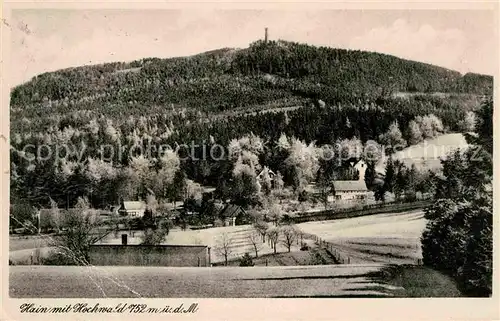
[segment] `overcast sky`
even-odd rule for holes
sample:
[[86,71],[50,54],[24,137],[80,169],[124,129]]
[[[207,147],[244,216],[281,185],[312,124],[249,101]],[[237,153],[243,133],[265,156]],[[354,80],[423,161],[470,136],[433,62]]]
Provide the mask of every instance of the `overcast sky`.
[[118,61],[129,61],[146,57],[167,57],[188,55],[224,47],[242,48],[264,36],[264,28],[268,26],[270,39],[280,39],[339,48],[368,50],[390,54],[404,58],[435,64],[462,72],[473,72],[494,74],[497,67],[494,11],[416,11],[318,10],[314,11],[254,10],[199,11],[189,10],[97,10],[91,11],[15,10],[9,22],[11,29],[11,85],[17,85],[40,73],[79,65]]

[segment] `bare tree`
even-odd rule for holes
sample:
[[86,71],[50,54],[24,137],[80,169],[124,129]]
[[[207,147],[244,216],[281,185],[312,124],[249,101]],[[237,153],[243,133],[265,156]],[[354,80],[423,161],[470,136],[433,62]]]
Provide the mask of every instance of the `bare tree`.
[[268,238],[271,246],[273,249],[275,255],[277,251],[277,245],[279,238],[280,233],[279,229],[275,228],[272,228],[267,231]]
[[219,255],[224,256],[225,263],[226,267],[228,263],[228,257],[232,254],[232,250],[233,240],[227,233],[223,233],[217,240],[214,248],[215,252]]
[[258,233],[259,233],[262,238],[262,243],[266,242],[265,241],[265,237],[268,229],[268,225],[265,221],[261,220],[258,220],[254,225],[254,227]]
[[85,199],[79,198],[76,206],[76,210],[67,212],[64,218],[64,226],[66,227],[66,231],[61,235],[55,238],[52,245],[57,247],[65,257],[77,265],[89,265],[89,252],[90,246],[96,242],[104,236],[106,232],[102,227],[102,223],[99,219],[98,215],[95,210],[91,209],[87,200]]
[[291,248],[293,244],[296,240],[298,235],[296,228],[290,225],[289,225],[282,228],[283,240],[282,239],[283,244],[287,247],[289,253],[291,250]]
[[261,236],[260,232],[256,231],[252,231],[247,237],[254,249],[256,259],[258,256],[258,251],[263,248],[262,247]]
[[278,226],[284,214],[284,212],[279,204],[275,203],[271,203],[268,212],[269,219],[272,220],[275,226]]

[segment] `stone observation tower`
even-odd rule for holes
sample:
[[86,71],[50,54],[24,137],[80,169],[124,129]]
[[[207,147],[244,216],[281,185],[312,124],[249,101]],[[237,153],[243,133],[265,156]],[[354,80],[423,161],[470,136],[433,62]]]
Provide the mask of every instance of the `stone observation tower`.
[[268,41],[268,29],[266,26],[265,31],[265,35],[264,42],[267,43]]

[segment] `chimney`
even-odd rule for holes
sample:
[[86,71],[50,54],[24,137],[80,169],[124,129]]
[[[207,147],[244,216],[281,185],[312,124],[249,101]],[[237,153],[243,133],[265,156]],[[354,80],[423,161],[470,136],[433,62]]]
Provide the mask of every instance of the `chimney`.
[[266,26],[265,31],[265,37],[264,41],[267,45],[268,39],[268,29]]
[[127,239],[128,235],[126,234],[122,234],[121,237],[122,241],[122,245],[127,245]]

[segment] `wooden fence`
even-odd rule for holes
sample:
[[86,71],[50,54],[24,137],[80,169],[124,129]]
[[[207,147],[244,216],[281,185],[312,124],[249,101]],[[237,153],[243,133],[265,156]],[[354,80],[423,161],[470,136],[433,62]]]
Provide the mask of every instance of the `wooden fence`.
[[[349,264],[353,263],[351,257],[345,253],[338,249],[336,245],[321,238],[316,235],[302,232],[301,235],[305,238],[309,239],[314,240],[318,247],[324,249],[333,257],[336,264]],[[421,258],[416,258],[414,264],[419,265],[423,265],[423,262]]]
[[[369,215],[391,212],[399,212],[422,208],[426,207],[432,203],[429,199],[410,203],[393,203],[377,204],[366,206],[361,209],[342,210],[338,211],[332,210],[290,218],[294,223],[300,223],[309,221],[313,221],[335,219],[355,217]],[[308,233],[301,232],[302,237],[313,240],[321,248],[325,249],[334,259],[337,264],[351,264],[351,257],[339,250],[335,244],[328,242],[316,235]],[[420,265],[424,264],[420,258],[415,260],[415,265]]]
[[424,208],[433,203],[431,200],[423,200],[409,203],[396,202],[367,205],[360,208],[339,209],[335,209],[312,213],[303,213],[298,216],[288,218],[289,221],[296,224],[311,221],[329,220],[354,217],[392,212],[398,212]]

